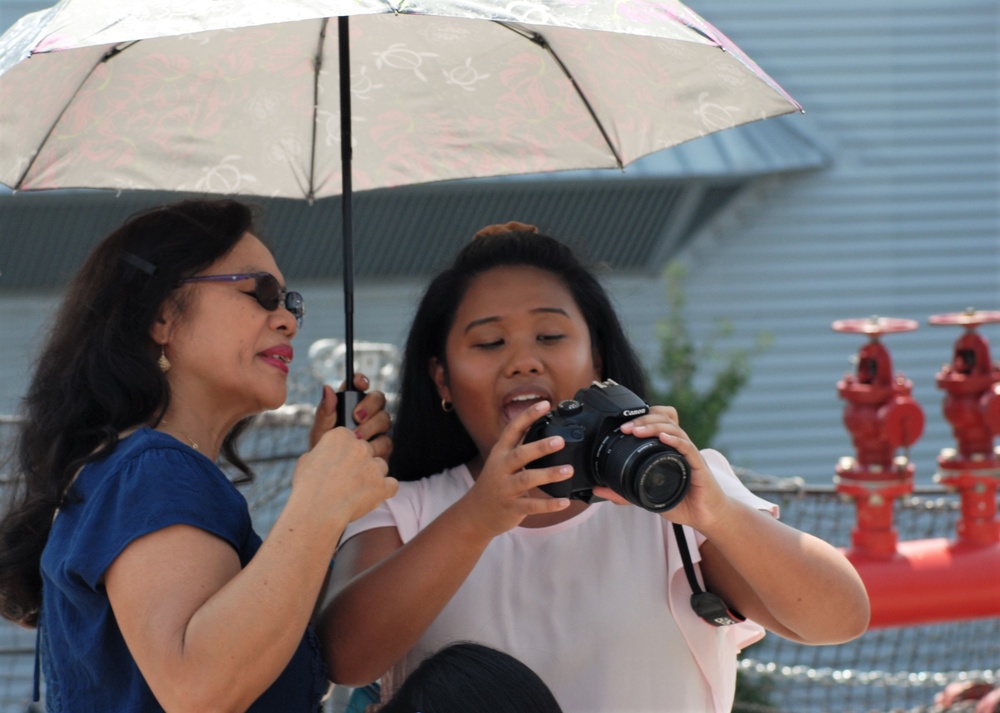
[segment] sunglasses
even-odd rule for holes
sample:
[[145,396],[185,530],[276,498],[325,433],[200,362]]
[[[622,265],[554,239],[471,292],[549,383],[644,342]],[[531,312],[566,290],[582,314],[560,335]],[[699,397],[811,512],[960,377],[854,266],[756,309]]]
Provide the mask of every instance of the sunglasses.
[[276,311],[279,306],[283,306],[296,318],[298,326],[302,325],[305,310],[303,297],[299,292],[289,291],[281,287],[277,279],[268,272],[256,272],[192,277],[180,280],[180,284],[195,282],[234,282],[251,279],[255,282],[254,290],[245,294],[253,296],[260,305],[267,311]]

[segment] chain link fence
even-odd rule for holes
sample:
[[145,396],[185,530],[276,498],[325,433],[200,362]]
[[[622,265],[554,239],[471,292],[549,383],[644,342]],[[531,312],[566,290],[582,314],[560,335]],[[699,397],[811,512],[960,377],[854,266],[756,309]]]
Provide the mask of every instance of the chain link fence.
[[[934,695],[950,682],[974,680],[1000,685],[1000,618],[942,624],[873,630],[854,641],[836,646],[804,647],[771,634],[745,651],[740,663],[741,701],[736,704],[734,713],[895,713],[933,710]],[[256,472],[255,481],[240,487],[249,503],[255,526],[263,534],[269,530],[287,497],[296,458],[305,450],[314,407],[300,404],[262,415],[242,439],[241,451]],[[827,486],[807,486],[796,480],[778,480],[743,471],[740,475],[752,490],[781,506],[783,521],[842,547],[849,545],[855,510]],[[35,632],[4,622],[0,623],[0,713],[24,713],[30,703],[34,665]],[[959,497],[939,487],[927,486],[897,504],[895,520],[901,541],[953,536],[959,512]],[[294,385],[292,394],[318,396],[318,381]],[[0,446],[11,435],[15,420],[0,416]]]

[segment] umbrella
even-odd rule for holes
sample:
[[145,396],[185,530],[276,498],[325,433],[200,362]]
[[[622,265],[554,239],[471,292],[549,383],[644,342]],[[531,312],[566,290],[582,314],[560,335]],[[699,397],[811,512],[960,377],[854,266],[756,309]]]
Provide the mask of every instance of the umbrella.
[[720,32],[677,0],[395,0],[64,0],[49,10],[25,16],[0,39],[0,182],[19,191],[74,187],[181,191],[314,199],[342,195],[347,378],[353,383],[352,191],[442,180],[625,165],[648,153],[747,122],[801,110],[799,105]]

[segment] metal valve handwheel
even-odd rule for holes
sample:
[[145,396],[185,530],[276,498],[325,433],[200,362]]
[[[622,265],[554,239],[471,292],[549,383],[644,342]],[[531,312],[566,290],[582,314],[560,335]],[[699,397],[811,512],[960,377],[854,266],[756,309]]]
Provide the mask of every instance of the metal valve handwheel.
[[873,316],[866,318],[849,319],[833,321],[832,327],[834,331],[850,333],[859,333],[877,337],[883,334],[912,331],[918,329],[919,323],[914,320]]
[[971,327],[983,324],[1000,322],[1000,311],[978,311],[971,308],[961,312],[933,315],[928,318],[929,324],[937,326],[957,325]]

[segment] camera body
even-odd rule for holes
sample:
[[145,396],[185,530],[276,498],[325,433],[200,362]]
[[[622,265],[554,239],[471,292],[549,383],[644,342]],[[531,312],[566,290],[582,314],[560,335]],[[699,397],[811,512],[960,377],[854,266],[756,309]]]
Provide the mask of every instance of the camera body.
[[663,444],[656,438],[639,438],[621,432],[620,425],[649,412],[649,406],[629,389],[607,379],[577,392],[574,399],[562,401],[548,414],[538,419],[526,432],[524,443],[560,435],[565,441],[564,449],[532,462],[527,467],[532,468],[569,464],[575,469],[571,479],[541,486],[544,491],[555,497],[570,497],[590,502],[594,486],[607,486],[630,502],[655,513],[669,510],[683,499],[690,484],[690,466],[677,450]]

